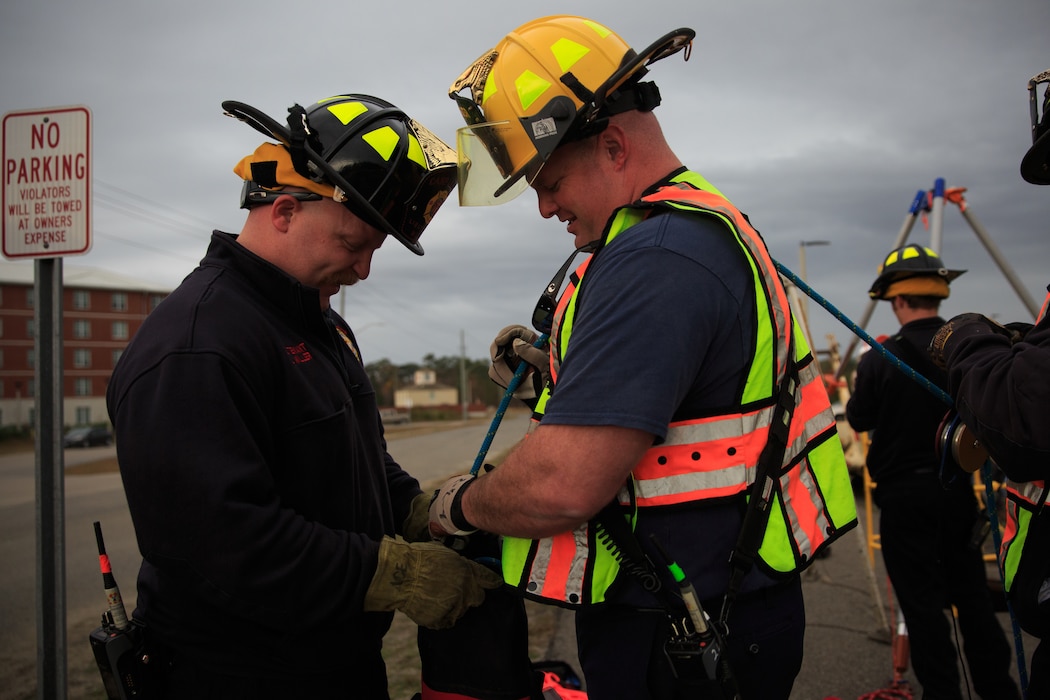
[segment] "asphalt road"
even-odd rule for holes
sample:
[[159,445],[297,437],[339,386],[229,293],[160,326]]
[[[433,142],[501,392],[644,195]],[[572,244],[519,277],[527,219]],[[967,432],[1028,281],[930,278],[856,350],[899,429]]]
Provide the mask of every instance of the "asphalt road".
[[[888,582],[879,550],[869,551],[864,500],[858,497],[857,504],[863,525],[847,533],[832,546],[830,555],[814,562],[802,575],[807,621],[802,668],[795,681],[789,700],[865,700],[922,697],[922,691],[907,661],[902,672],[895,670],[890,639],[890,627],[896,627],[895,604],[888,592]],[[571,613],[565,612],[551,638],[546,657],[570,661],[578,671]],[[1035,639],[1019,631],[1025,669],[1029,670]],[[1002,611],[997,615],[1008,639],[1014,647],[1014,630],[1008,613]],[[963,686],[962,698],[977,698],[976,693]],[[1019,666],[1015,658],[1011,674],[1018,680]],[[990,563],[989,578],[998,576]],[[961,673],[966,674],[965,666],[960,663]],[[961,639],[956,638],[956,647],[961,647]],[[877,512],[872,515],[877,528]]]
[[[65,480],[65,536],[67,651],[87,647],[87,636],[106,608],[92,522],[100,521],[113,570],[129,614],[135,603],[135,581],[140,560],[119,475],[115,472],[88,475],[68,474]],[[0,560],[0,623],[0,700],[25,697],[26,684],[36,684],[37,607],[36,498],[35,458],[31,452],[0,457]],[[390,451],[400,463],[423,483],[470,470],[491,427],[491,418],[446,424],[433,432],[414,426],[396,426],[387,431]],[[528,422],[528,413],[508,412],[493,436],[486,456],[493,460],[522,437]],[[65,450],[64,467],[111,458],[115,453],[114,446]],[[84,697],[71,687],[69,698]]]
[[[807,603],[807,627],[804,663],[790,700],[852,700],[888,687],[895,676],[888,633],[895,619],[879,551],[870,560],[864,527],[852,531],[832,547],[831,555],[814,563],[804,576],[803,585]],[[0,541],[0,592],[0,700],[35,697],[26,687],[36,681],[36,619],[35,486],[33,454],[0,457],[0,526],[5,535]],[[65,481],[65,498],[68,648],[87,649],[86,637],[105,607],[91,522],[102,521],[109,555],[129,611],[134,606],[134,587],[139,558],[118,474],[68,475]],[[417,426],[390,429],[390,452],[424,484],[470,469],[491,425],[488,419],[449,426],[436,432],[419,431]],[[561,611],[545,657],[569,662],[578,670],[571,613]],[[492,462],[523,435],[528,416],[513,414],[504,419],[487,452]],[[114,448],[92,448],[65,451],[66,467],[111,456]],[[1027,669],[1034,640],[1022,633],[1023,657]],[[1015,637],[1007,612],[998,615],[1009,640]],[[902,675],[918,698],[922,694],[909,668]],[[71,686],[69,698],[95,697]],[[102,684],[90,672],[85,674],[98,691]],[[864,525],[864,499],[857,499]]]

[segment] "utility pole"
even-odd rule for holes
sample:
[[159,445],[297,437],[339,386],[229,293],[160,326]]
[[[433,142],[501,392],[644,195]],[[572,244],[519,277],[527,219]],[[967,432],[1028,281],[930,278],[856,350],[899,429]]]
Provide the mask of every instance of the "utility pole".
[[[803,282],[808,282],[806,268],[806,248],[814,246],[825,246],[830,245],[830,241],[824,240],[804,240],[799,242],[799,256],[800,260],[799,277]],[[808,300],[803,294],[800,299],[803,318],[804,323],[808,326],[809,321],[808,314]]]
[[465,331],[461,329],[460,336],[460,360],[459,364],[460,374],[460,396],[462,411],[462,419],[466,420],[468,416],[467,380],[465,366]]

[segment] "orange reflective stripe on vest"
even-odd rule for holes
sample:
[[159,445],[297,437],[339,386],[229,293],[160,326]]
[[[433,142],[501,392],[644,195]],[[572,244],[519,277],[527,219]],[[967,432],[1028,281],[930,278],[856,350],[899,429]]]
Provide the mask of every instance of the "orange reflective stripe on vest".
[[[849,477],[830,404],[814,359],[792,320],[786,293],[764,243],[743,215],[719,194],[697,189],[698,175],[687,172],[678,177],[679,184],[664,187],[635,206],[622,208],[614,215],[604,245],[646,217],[653,206],[720,218],[744,251],[754,279],[756,309],[755,350],[734,411],[722,415],[684,420],[670,424],[665,442],[648,450],[619,494],[620,504],[637,507],[637,519],[644,519],[647,508],[695,503],[742,493],[754,482],[759,458],[767,442],[778,388],[790,365],[789,351],[795,346],[798,381],[784,460],[776,471],[777,484],[772,511],[758,556],[769,572],[789,573],[802,570],[820,549],[856,524],[856,512]],[[538,541],[503,538],[503,570],[506,581],[531,597],[571,605],[601,602],[618,571],[617,562],[586,524],[576,530]],[[570,350],[576,302],[590,258],[580,266],[558,304],[551,334],[551,381],[536,404],[534,419],[539,422],[557,379],[561,360]]]
[[1045,556],[1044,552],[1026,553],[1025,546],[1031,519],[1050,504],[1050,482],[1039,480],[1021,483],[1007,481],[1005,487],[1007,492],[1006,507],[1006,520],[1002,540],[1000,544],[999,558],[1003,573],[1005,589],[1009,591],[1023,556]]
[[[637,505],[670,505],[694,500],[732,496],[745,490],[753,482],[759,458],[768,438],[768,429],[775,407],[768,407],[736,415],[705,418],[671,423],[665,442],[648,450],[634,471]],[[796,406],[784,462],[790,462],[807,447],[809,437],[834,427],[834,419],[825,411],[819,398],[826,391],[815,371],[809,381],[801,386],[801,399]]]

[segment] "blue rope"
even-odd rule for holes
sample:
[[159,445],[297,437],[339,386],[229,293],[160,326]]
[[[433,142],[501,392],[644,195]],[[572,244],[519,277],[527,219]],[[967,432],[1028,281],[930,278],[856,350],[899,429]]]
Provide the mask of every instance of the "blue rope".
[[901,371],[932,393],[950,407],[953,403],[950,395],[905,363],[879,343],[871,336],[783,265],[774,260],[774,264],[779,272],[823,307],[855,334],[870,345],[875,350]]
[[[515,392],[526,374],[529,364],[522,359],[508,385],[499,405],[469,474],[476,476],[483,464],[485,458],[504,415],[512,399]],[[547,343],[548,335],[542,333],[534,343],[533,347],[542,347]]]
[[[934,384],[898,358],[783,265],[774,260],[774,264],[779,272],[846,326],[849,330],[866,342],[894,366],[939,398],[950,407],[955,406],[949,394]],[[992,464],[990,458],[981,466],[981,473],[985,488],[986,511],[990,521],[995,552],[999,552],[1001,541],[992,481]],[[1021,631],[1014,615],[1009,596],[1005,596],[1005,573],[997,561],[997,569],[1004,584],[1004,595],[1011,620],[1020,681],[1023,690],[1027,688],[1027,678]]]

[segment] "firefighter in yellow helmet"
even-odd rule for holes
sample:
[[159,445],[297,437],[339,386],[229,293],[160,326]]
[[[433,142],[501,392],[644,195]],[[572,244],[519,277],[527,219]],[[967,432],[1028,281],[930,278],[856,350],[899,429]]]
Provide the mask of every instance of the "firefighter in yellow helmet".
[[[911,640],[911,665],[925,697],[963,699],[952,626],[946,611],[950,604],[958,611],[959,628],[966,644],[962,645],[976,694],[983,698],[1020,698],[1017,688],[1009,673],[1011,658],[1009,645],[997,618],[988,588],[982,550],[974,535],[987,522],[978,507],[970,475],[957,468],[947,468],[938,455],[934,438],[948,408],[940,398],[899,370],[879,353],[866,352],[858,364],[853,392],[846,406],[847,419],[856,431],[872,431],[866,466],[876,484],[874,496],[879,508],[881,553]],[[965,271],[948,269],[941,257],[928,247],[913,244],[891,251],[883,261],[868,296],[889,302],[901,328],[882,344],[886,349],[942,389],[947,385],[944,372],[933,365],[924,350],[944,321],[939,315],[940,303],[950,295],[949,284]]]
[[[524,596],[577,610],[578,652],[590,698],[737,697],[787,699],[801,663],[805,614],[798,573],[857,521],[848,474],[830,405],[763,240],[741,212],[699,174],[683,165],[666,141],[653,110],[661,103],[661,91],[645,76],[656,61],[691,50],[692,29],[675,29],[637,52],[603,23],[577,16],[551,16],[531,21],[514,30],[467,68],[449,90],[467,124],[457,135],[461,205],[500,204],[531,186],[542,217],[563,222],[576,250],[541,295],[529,329],[521,325],[505,328],[494,341],[491,376],[504,383],[521,361],[532,363],[534,422],[529,435],[498,467],[478,477],[456,477],[441,487],[431,509],[431,530],[440,535],[483,530],[503,535],[502,563],[505,580]],[[690,619],[677,590],[690,581],[710,619]],[[680,567],[680,580],[664,566],[663,551]],[[549,333],[549,355],[529,350]]]
[[[935,361],[947,369],[948,389],[962,422],[974,433],[1007,477],[1006,523],[999,556],[1012,609],[1021,628],[1040,640],[1031,655],[1027,698],[1050,698],[1050,585],[1050,410],[1050,321],[1048,296],[1034,326],[1021,322],[1003,326],[978,313],[965,313],[951,319],[938,331],[929,349]],[[1021,161],[1021,176],[1031,184],[1050,185],[1050,69],[1032,77],[1028,83],[1032,144]],[[1042,85],[1041,101],[1037,91]]]

